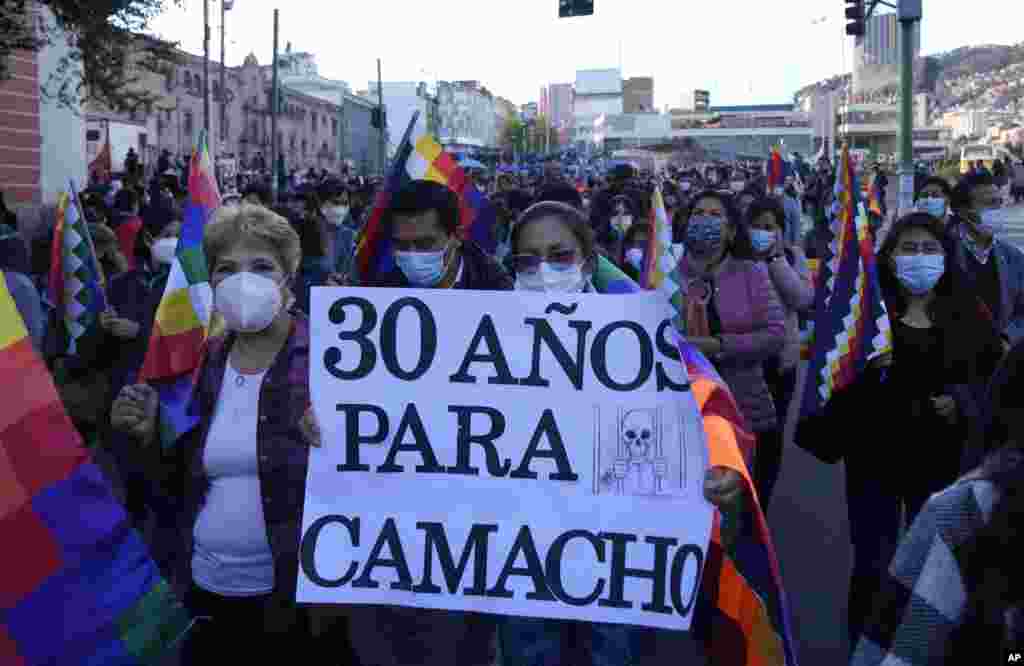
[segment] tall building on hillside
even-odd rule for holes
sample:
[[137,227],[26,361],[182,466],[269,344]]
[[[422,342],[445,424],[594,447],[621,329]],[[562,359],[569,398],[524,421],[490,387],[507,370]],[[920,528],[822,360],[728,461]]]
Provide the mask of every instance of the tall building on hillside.
[[573,113],[573,87],[571,83],[559,83],[549,85],[549,97],[550,117],[552,122],[552,126],[561,129],[571,126]]
[[654,81],[652,77],[633,77],[623,81],[623,105],[625,113],[656,113],[654,106]]
[[[899,68],[901,56],[902,30],[895,13],[873,15],[865,24],[865,35],[856,39],[854,60],[853,87],[854,94],[863,94],[899,83]],[[915,61],[920,57],[920,22],[914,22],[913,27],[913,51]]]

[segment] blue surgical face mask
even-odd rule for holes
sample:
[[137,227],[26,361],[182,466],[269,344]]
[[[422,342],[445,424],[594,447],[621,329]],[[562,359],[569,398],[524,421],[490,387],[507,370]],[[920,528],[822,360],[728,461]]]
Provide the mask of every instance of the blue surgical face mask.
[[770,250],[777,240],[777,234],[773,231],[758,229],[750,229],[750,236],[751,244],[755,252],[761,254]]
[[898,255],[894,256],[897,277],[906,290],[916,296],[921,296],[930,291],[944,274],[945,266],[945,256],[941,254],[916,254],[912,255]]
[[684,241],[688,252],[699,257],[708,257],[713,255],[721,249],[723,241],[723,220],[718,217],[697,215],[691,218],[687,226]]
[[922,211],[926,212],[940,220],[944,220],[946,216],[947,206],[945,199],[941,197],[928,197],[917,200],[917,208]]
[[445,260],[447,249],[417,252],[409,251],[398,251],[394,253],[396,263],[411,285],[417,287],[433,287],[441,280],[445,271]]

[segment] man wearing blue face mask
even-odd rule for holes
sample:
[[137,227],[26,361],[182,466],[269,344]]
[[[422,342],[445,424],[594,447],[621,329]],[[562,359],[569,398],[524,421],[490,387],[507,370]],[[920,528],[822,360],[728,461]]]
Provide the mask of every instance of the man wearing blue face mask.
[[[416,180],[405,185],[392,196],[383,231],[389,235],[396,268],[371,281],[367,286],[481,290],[513,290],[513,278],[474,242],[459,238],[460,211],[458,199],[452,190],[432,181]],[[347,616],[354,650],[361,664],[416,664],[420,666],[486,666],[493,664],[497,625],[493,616],[444,610],[381,606],[351,606],[341,612]]]
[[949,224],[957,241],[954,256],[1003,339],[1007,348],[1024,336],[1024,253],[1004,239],[1007,222],[1006,210],[1002,206],[1002,200],[991,175],[982,172],[969,174],[962,178],[954,191],[955,213]]
[[449,288],[476,290],[511,290],[513,285],[512,277],[477,244],[459,237],[460,208],[457,196],[447,187],[430,181],[416,180],[405,185],[393,195],[389,210],[385,233],[390,233],[392,250],[396,268],[380,276],[370,286],[390,287]]
[[920,185],[915,200],[916,209],[930,214],[944,223],[948,223],[950,212],[949,203],[953,196],[951,187],[943,178],[935,177],[927,177]]

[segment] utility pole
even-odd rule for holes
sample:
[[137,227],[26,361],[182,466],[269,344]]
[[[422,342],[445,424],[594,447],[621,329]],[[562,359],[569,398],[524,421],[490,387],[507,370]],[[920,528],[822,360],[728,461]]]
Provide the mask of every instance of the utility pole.
[[900,156],[898,214],[903,215],[912,209],[914,190],[913,135],[913,68],[915,27],[922,19],[922,0],[899,0],[897,15],[900,26],[901,52],[900,79]]
[[210,127],[210,97],[209,92],[210,88],[209,79],[210,43],[209,6],[209,0],[204,0],[204,59],[203,68],[204,72],[203,79],[203,113],[204,129],[208,138]]
[[226,86],[225,33],[226,35],[225,24],[226,12],[230,7],[231,0],[221,0],[221,25],[220,40],[221,44],[220,65],[220,92],[221,96],[220,101],[220,132],[219,130],[220,147],[226,145],[226,103],[227,93]]
[[277,127],[277,119],[279,103],[278,78],[278,46],[279,24],[279,10],[274,8],[273,19],[273,49],[272,72],[272,88],[270,97],[271,125],[271,183],[272,201],[275,205],[278,200],[278,157],[279,151]]
[[386,124],[382,93],[381,65],[381,61],[378,57],[377,61],[378,83],[378,107],[380,115],[379,140],[379,162],[382,176],[386,175],[386,158],[385,135]]

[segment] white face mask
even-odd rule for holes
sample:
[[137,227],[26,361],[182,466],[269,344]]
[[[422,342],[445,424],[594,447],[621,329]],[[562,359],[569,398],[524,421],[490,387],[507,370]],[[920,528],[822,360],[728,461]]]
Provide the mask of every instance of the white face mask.
[[336,227],[341,226],[348,215],[349,211],[349,206],[334,206],[332,207],[326,207],[322,208],[322,212],[329,223]]
[[172,263],[174,259],[178,240],[177,238],[160,238],[155,241],[151,247],[151,255],[154,261],[160,264],[167,265]]
[[280,284],[271,279],[251,272],[240,272],[226,278],[216,286],[214,306],[224,319],[227,329],[237,332],[254,333],[267,329],[279,314],[283,304]]
[[583,291],[586,282],[581,265],[574,265],[569,268],[555,268],[548,262],[542,262],[536,272],[530,273],[517,273],[514,289],[519,290],[552,293],[579,293]]

